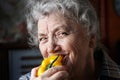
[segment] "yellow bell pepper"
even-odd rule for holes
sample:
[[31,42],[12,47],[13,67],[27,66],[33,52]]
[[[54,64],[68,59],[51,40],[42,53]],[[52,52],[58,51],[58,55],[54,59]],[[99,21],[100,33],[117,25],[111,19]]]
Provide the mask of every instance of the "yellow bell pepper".
[[61,66],[63,64],[61,62],[63,57],[60,55],[53,55],[48,58],[45,58],[42,62],[42,63],[39,68],[37,72],[36,76],[40,76],[44,71],[52,67],[57,66]]

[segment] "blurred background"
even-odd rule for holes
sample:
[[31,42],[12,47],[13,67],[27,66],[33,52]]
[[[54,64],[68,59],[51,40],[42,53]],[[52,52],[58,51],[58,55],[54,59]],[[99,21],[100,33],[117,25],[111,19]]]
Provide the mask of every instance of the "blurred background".
[[[27,43],[27,38],[28,34],[26,28],[26,23],[23,11],[23,3],[21,3],[25,0],[0,0],[0,80],[18,80],[18,77],[20,77],[20,75],[30,72],[31,68],[39,65],[42,59],[42,57],[40,54],[39,50],[30,48]],[[116,62],[119,64],[120,64],[120,0],[90,0],[90,1],[94,7],[97,12],[98,17],[100,22],[101,42],[108,48],[110,57]]]

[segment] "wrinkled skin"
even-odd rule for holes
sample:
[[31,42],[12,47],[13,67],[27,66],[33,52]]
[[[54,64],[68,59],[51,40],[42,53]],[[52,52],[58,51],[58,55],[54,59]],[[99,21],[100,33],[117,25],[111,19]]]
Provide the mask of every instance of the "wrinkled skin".
[[[59,13],[55,14],[50,14],[49,16],[39,19],[38,24],[38,32],[39,46],[42,56],[45,58],[49,57],[50,55],[54,55],[54,53],[64,55],[63,66],[58,67],[54,67],[44,72],[41,76],[37,77],[36,78],[35,74],[38,68],[34,68],[32,71],[31,80],[85,80],[86,79],[86,75],[90,75],[89,76],[93,75],[94,71],[94,64],[93,51],[95,47],[95,39],[93,36],[92,38],[87,35],[87,31],[83,27],[82,25],[75,22],[70,19],[68,19],[64,17]],[[89,80],[91,78],[87,77],[88,79]]]

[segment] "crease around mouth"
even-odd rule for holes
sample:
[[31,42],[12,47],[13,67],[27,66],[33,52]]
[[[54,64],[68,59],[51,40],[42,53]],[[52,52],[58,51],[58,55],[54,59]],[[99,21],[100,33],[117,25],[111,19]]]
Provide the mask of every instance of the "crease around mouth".
[[63,57],[62,63],[63,65],[67,65],[68,58],[65,54]]

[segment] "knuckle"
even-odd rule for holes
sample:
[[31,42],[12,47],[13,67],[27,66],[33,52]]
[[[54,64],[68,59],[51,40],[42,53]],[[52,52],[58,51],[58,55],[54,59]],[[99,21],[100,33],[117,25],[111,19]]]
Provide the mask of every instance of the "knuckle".
[[57,72],[54,76],[50,77],[50,80],[61,80],[65,79],[64,74],[64,72],[60,71],[61,72]]
[[59,73],[57,74],[61,77],[59,78],[67,78],[68,77],[68,73],[66,71],[62,71]]
[[64,74],[66,73],[62,71],[60,72],[58,72],[58,76],[61,77],[66,76]]
[[52,72],[53,73],[64,70],[61,66],[56,66],[58,67],[54,67],[49,69],[51,73]]
[[34,67],[31,71],[31,72],[35,71],[35,69]]
[[54,67],[55,68],[51,68],[49,71],[50,73],[54,73],[58,71],[58,69]]
[[63,72],[58,72],[58,74],[60,77],[63,76]]

